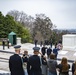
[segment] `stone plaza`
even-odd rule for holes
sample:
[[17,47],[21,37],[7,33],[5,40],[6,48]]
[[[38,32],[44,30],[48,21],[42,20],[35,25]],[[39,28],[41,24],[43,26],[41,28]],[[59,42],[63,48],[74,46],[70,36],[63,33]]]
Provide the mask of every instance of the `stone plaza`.
[[[11,56],[13,52],[15,52],[13,47],[12,45],[9,49],[6,47],[5,46],[5,50],[1,49],[4,47],[0,46],[0,59],[1,57],[0,62],[0,73],[9,73],[8,60],[10,56]],[[59,51],[58,52],[58,57],[56,58],[60,59],[56,61],[59,63],[60,63],[62,58],[63,57],[67,57],[68,60],[73,61],[75,60],[76,55],[76,51],[74,50],[61,50]],[[26,44],[21,44],[21,52],[22,54],[24,50],[27,50],[30,55],[34,54],[33,53],[33,49],[32,49],[34,46],[34,44],[28,43],[24,43]],[[72,65],[72,62],[69,62],[70,65]],[[5,58],[7,60],[2,59]],[[54,47],[53,45],[52,50]],[[4,51],[4,52],[3,54],[2,51]],[[38,45],[39,47],[41,46],[39,45]],[[46,46],[49,47],[49,46],[50,45]],[[71,75],[71,71],[70,74]],[[10,53],[9,54],[9,52],[10,52]],[[71,70],[71,69],[70,68],[70,70]]]

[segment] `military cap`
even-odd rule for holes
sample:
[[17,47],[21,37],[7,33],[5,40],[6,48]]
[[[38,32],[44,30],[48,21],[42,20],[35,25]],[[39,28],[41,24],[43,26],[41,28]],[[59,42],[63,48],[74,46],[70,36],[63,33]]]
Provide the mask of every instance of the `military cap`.
[[15,50],[19,50],[21,46],[22,45],[18,45],[14,46]]
[[33,47],[34,52],[35,51],[39,51],[41,49],[38,47]]

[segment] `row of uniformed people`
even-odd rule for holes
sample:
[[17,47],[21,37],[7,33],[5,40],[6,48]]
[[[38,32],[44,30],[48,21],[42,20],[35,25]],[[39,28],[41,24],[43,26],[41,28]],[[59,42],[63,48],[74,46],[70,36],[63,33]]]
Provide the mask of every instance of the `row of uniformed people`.
[[[11,56],[10,55],[9,62],[9,67],[11,74],[12,75],[27,75],[25,73],[27,72],[23,72],[27,70],[25,70],[26,68],[25,69],[23,68],[27,65],[27,69],[28,75],[42,75],[41,64],[41,62],[40,61],[44,59],[42,59],[38,56],[39,52],[40,47],[39,49],[39,47],[35,47],[33,48],[34,52],[34,55],[33,55],[29,57],[30,58],[26,57],[27,54],[24,54],[22,58],[19,56],[21,48],[20,50],[20,47],[22,46],[18,45],[14,47],[15,49],[15,54]],[[42,61],[42,63],[46,63],[44,62]],[[25,53],[26,53],[26,52],[25,51]],[[24,57],[25,56],[25,59]],[[27,64],[26,63],[27,61]],[[25,63],[25,64],[24,65],[24,63]]]
[[[59,75],[69,75],[69,70],[70,66],[67,61],[67,58],[63,57],[60,64],[59,65],[55,59],[55,55],[53,54],[51,54],[49,59],[46,59],[46,57],[42,55],[39,51],[40,48],[39,47],[35,47],[33,48],[34,52],[33,50],[34,54],[35,55],[30,56],[29,58],[27,50],[21,59],[20,55],[19,57],[20,51],[20,47],[22,46],[19,45],[14,47],[15,49],[15,54],[11,56],[10,55],[9,63],[9,67],[11,74],[12,75],[57,75],[57,69],[59,71]],[[73,74],[76,68],[76,65],[75,62],[72,66],[72,72]],[[41,56],[41,57],[37,55],[40,54]]]

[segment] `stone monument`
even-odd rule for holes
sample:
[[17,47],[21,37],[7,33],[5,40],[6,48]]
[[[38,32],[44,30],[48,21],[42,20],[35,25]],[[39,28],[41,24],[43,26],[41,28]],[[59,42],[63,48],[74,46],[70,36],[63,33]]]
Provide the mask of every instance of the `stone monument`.
[[21,38],[19,37],[17,37],[17,45],[21,45]]
[[76,50],[76,35],[74,34],[67,34],[62,36],[62,41],[63,49],[66,50]]

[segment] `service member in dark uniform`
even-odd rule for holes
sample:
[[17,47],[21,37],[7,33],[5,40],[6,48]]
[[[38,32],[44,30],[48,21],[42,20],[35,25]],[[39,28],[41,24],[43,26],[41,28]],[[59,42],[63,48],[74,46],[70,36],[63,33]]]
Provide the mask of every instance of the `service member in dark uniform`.
[[54,49],[53,48],[53,52],[55,55],[55,56],[57,60],[58,50],[60,49],[57,49],[56,45]]
[[4,51],[5,48],[5,40],[2,41],[3,49]]
[[7,41],[7,46],[9,50],[9,38]]
[[9,63],[9,67],[11,74],[12,75],[24,75],[24,72],[22,64],[22,60],[20,56],[19,57],[20,51],[20,47],[22,46],[18,45],[14,47],[15,49],[15,54],[11,56],[10,55]]
[[41,48],[37,47],[35,47],[33,48],[34,52],[34,55],[30,56],[27,64],[27,69],[28,75],[42,75],[41,66],[40,57],[37,55],[40,53],[39,50]]

